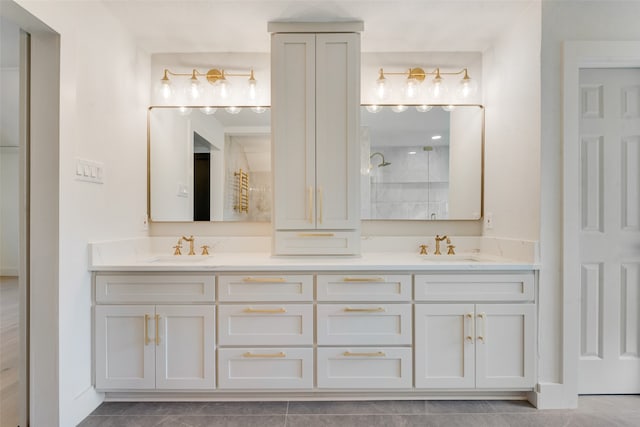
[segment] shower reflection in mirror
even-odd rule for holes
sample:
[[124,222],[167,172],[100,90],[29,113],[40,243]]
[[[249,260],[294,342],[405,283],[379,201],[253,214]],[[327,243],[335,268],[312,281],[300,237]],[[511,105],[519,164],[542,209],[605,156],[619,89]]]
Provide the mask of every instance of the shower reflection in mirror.
[[376,109],[375,113],[364,107],[361,110],[361,214],[363,219],[418,219],[423,220],[456,219],[480,219],[483,111],[481,107],[473,106],[423,109],[409,108],[400,113],[387,106]]

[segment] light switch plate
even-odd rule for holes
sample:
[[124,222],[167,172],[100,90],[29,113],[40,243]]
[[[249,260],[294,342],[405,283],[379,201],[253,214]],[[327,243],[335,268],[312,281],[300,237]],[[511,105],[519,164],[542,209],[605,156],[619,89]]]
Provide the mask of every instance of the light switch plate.
[[99,184],[104,184],[104,167],[103,163],[84,159],[76,158],[75,169],[75,179],[81,181],[89,182]]

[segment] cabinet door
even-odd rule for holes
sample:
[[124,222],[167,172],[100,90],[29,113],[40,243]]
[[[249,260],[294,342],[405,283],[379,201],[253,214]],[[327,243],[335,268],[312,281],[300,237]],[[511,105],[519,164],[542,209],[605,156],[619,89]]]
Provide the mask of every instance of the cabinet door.
[[315,105],[315,34],[273,34],[272,39],[271,59],[272,63],[272,89],[271,96],[274,187],[274,224],[276,230],[297,229],[314,229],[316,220],[315,213],[316,190],[315,185],[315,140],[316,136]]
[[213,389],[215,385],[215,322],[214,307],[210,305],[192,306],[157,306],[154,322],[157,326],[156,345],[156,389]]
[[531,304],[478,304],[476,308],[476,366],[477,378],[476,387],[481,388],[530,388],[534,386],[535,380],[534,352],[535,340],[535,306]]
[[359,132],[360,86],[360,35],[355,33],[337,34],[316,34],[316,205],[316,229],[359,229],[360,193],[360,151]]
[[154,346],[155,326],[153,321],[154,313],[154,305],[131,305],[129,306],[95,306],[95,313],[95,385],[97,390],[120,389],[153,389],[155,385],[155,350]]
[[474,388],[475,384],[474,359],[474,304],[415,304],[415,388]]

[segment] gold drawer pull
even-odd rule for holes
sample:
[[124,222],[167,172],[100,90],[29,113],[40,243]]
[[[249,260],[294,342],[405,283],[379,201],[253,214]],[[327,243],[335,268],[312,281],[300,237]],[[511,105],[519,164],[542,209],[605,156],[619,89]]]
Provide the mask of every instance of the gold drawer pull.
[[148,332],[148,323],[150,319],[150,315],[146,314],[144,316],[144,339],[145,345],[148,345],[150,342],[150,340]]
[[286,354],[283,352],[268,354],[260,354],[248,352],[247,352],[243,354],[243,357],[248,358],[285,358]]
[[369,308],[355,308],[347,307],[343,310],[346,312],[384,312],[387,310],[383,307]]
[[242,281],[248,283],[281,283],[286,282],[286,279],[281,277],[246,277],[242,279]]
[[355,352],[345,351],[342,356],[351,357],[384,357],[386,356],[385,352],[381,351],[366,353],[359,353]]
[[335,235],[335,233],[298,233],[298,237],[334,237]]
[[286,309],[281,307],[282,308],[274,309],[254,309],[250,307],[249,307],[245,309],[244,310],[245,313],[269,313],[273,314],[282,313],[286,313]]
[[342,280],[345,282],[380,282],[384,281],[384,278],[380,277],[372,277],[368,278],[362,277],[364,278],[354,277],[346,277]]

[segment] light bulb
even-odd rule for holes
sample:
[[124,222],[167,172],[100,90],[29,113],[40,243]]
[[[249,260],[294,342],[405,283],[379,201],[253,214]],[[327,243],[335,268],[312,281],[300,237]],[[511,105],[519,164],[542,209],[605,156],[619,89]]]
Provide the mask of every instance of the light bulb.
[[218,92],[221,99],[226,99],[230,97],[230,92],[231,90],[229,81],[223,76],[218,82]]
[[447,89],[441,76],[440,75],[439,69],[436,69],[436,75],[431,82],[430,87],[429,85],[428,91],[432,101],[438,102],[445,98],[447,93]]
[[234,106],[227,106],[229,107],[225,107],[225,111],[229,113],[230,114],[238,114],[240,113],[242,109],[240,107]]
[[214,107],[207,106],[205,107],[200,108],[200,109],[201,112],[206,115],[211,115],[213,114],[218,110]]
[[254,102],[257,98],[257,82],[254,76],[254,74],[253,70],[251,70],[250,75],[248,82],[248,87],[247,96],[249,100],[250,101]]
[[408,78],[406,81],[405,86],[405,90],[404,90],[406,98],[411,100],[417,98],[419,94],[420,85],[418,84],[420,83],[417,79],[413,78]]
[[375,92],[376,96],[379,100],[387,100],[391,93],[391,89],[390,84],[385,77],[382,67],[379,72],[379,76],[376,82]]
[[376,113],[382,110],[382,106],[378,105],[366,105],[365,107],[368,112],[372,113]]
[[417,111],[422,112],[427,112],[431,110],[432,108],[432,106],[430,105],[419,105],[415,107]]
[[195,101],[199,99],[201,94],[201,90],[200,83],[196,76],[195,75],[195,70],[194,73],[190,79],[189,82],[187,89],[188,93],[188,96],[190,100]]
[[251,108],[252,111],[258,114],[262,114],[262,113],[266,112],[267,108],[263,106],[256,106]]
[[179,114],[183,116],[186,116],[190,114],[192,110],[191,108],[184,106],[180,106],[179,109]]
[[404,105],[395,105],[391,107],[391,108],[393,112],[400,113],[406,111],[408,108],[408,106]]
[[159,92],[162,99],[166,101],[170,99],[173,95],[173,89],[171,81],[168,77],[168,70],[165,69],[163,77],[160,81]]
[[477,92],[478,86],[477,82],[469,77],[468,73],[466,68],[464,71],[464,76],[458,84],[457,91],[457,96],[461,99],[467,99],[474,95]]

